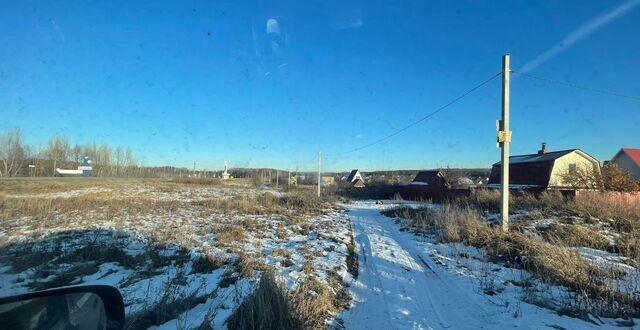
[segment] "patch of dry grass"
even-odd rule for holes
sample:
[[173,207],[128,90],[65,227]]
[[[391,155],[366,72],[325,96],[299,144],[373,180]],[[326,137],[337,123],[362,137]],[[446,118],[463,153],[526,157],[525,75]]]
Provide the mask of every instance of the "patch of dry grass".
[[289,295],[292,306],[292,311],[302,322],[305,329],[325,329],[328,327],[327,322],[332,313],[339,311],[340,304],[337,300],[338,296],[325,284],[321,282],[313,276],[309,276],[294,289]]
[[329,285],[323,283],[313,276],[309,276],[290,291],[278,282],[271,271],[266,271],[261,277],[259,286],[253,294],[245,300],[234,312],[227,322],[228,329],[328,329],[328,321],[332,315],[348,307],[351,298],[346,287],[340,282],[339,275],[331,276]]
[[180,208],[184,207],[184,203],[179,201],[165,201],[146,199],[116,198],[111,198],[95,194],[84,195],[66,198],[0,198],[0,221],[8,221],[16,218],[25,216],[32,217],[36,220],[50,220],[59,215],[65,215],[73,213],[78,214],[87,214],[91,211],[100,211],[105,217],[109,218],[118,215],[128,215],[155,214],[166,211],[171,212],[175,212]]
[[4,192],[11,195],[34,194],[61,192],[80,189],[93,188],[113,188],[121,186],[125,184],[140,183],[144,183],[156,181],[152,179],[126,178],[39,178],[35,179],[31,178],[5,178],[0,180],[0,192]]
[[283,196],[277,196],[270,193],[264,193],[254,196],[247,194],[225,198],[216,198],[192,202],[193,205],[203,208],[204,212],[209,214],[219,212],[232,215],[272,215],[274,214],[283,215],[290,219],[295,219],[305,215],[318,215],[323,213],[325,209],[331,208],[331,204],[318,198],[314,195],[305,190],[294,190]]
[[242,243],[246,242],[247,237],[244,228],[239,225],[235,224],[223,224],[213,227],[214,231],[217,235],[216,243],[218,247],[226,247],[230,246],[234,244]]
[[614,284],[620,274],[613,270],[595,266],[586,261],[578,252],[565,246],[601,245],[606,243],[601,237],[593,236],[591,232],[584,228],[573,231],[557,228],[552,231],[555,235],[555,240],[563,240],[568,244],[561,246],[553,244],[540,238],[516,231],[504,232],[499,228],[493,228],[486,224],[478,212],[474,208],[446,205],[434,213],[423,210],[403,210],[389,211],[386,215],[412,215],[416,217],[405,223],[415,230],[425,230],[442,242],[458,242],[484,249],[489,259],[507,264],[508,266],[525,269],[547,283],[562,285],[577,293],[590,312],[618,315],[638,314],[640,310],[640,302],[633,291],[621,291]]
[[246,298],[243,302],[234,312],[227,321],[227,326],[230,330],[241,329],[289,329],[293,330],[298,329],[304,329],[303,323],[293,312],[292,303],[288,298],[288,294],[283,285],[277,282],[272,272],[265,272],[261,277],[259,286],[250,297]]
[[557,224],[553,224],[541,232],[544,238],[548,241],[560,246],[579,247],[585,247],[607,251],[611,251],[613,247],[608,239],[597,231],[588,227],[577,225]]

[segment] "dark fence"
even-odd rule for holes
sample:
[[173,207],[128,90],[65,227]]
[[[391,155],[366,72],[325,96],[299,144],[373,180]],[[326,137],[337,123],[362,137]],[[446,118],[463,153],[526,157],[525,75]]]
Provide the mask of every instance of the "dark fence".
[[439,187],[415,185],[405,185],[407,186],[402,186],[399,192],[400,197],[405,200],[430,201],[438,203],[464,196],[469,196],[471,189],[462,189]]

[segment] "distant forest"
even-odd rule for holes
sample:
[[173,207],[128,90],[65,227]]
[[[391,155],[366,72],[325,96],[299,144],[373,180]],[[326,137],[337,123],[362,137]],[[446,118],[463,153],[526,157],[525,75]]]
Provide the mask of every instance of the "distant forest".
[[[50,138],[44,146],[36,147],[26,144],[21,129],[15,128],[0,134],[0,177],[42,177],[55,176],[55,168],[66,169],[75,169],[82,164],[84,157],[89,157],[92,161],[92,176],[103,177],[193,177],[220,177],[221,171],[207,171],[168,166],[157,167],[141,166],[132,150],[121,146],[113,147],[106,143],[98,144],[94,142],[83,144],[71,143],[66,136],[58,136]],[[252,178],[264,183],[275,183],[276,179],[281,183],[286,182],[289,172],[266,168],[234,168],[229,170],[232,176],[239,178]],[[391,171],[380,171],[362,172],[374,182],[378,181],[388,183],[402,184],[407,183],[417,174],[418,170],[395,170]],[[442,170],[454,176],[464,176],[474,179],[488,176],[490,169],[454,169],[446,168]],[[300,183],[313,184],[317,179],[317,172],[290,174],[305,177]],[[339,179],[347,175],[348,171],[343,172],[330,172],[322,173],[323,176],[333,176]]]

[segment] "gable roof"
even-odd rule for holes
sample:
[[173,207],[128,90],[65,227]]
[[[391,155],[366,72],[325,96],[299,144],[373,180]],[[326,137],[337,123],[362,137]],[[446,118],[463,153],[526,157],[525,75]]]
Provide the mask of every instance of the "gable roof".
[[356,170],[352,170],[347,178],[347,181],[352,182],[355,180],[356,175],[360,174],[359,173],[359,170],[355,169]]
[[430,170],[428,171],[422,171],[418,172],[415,178],[413,179],[412,184],[420,184],[420,183],[433,186],[449,186],[444,176],[441,171],[435,170]]
[[[521,155],[509,156],[509,164],[532,163],[536,163],[543,162],[554,161],[559,158],[580,149],[570,149],[566,150],[552,152],[548,152],[544,154],[537,154],[539,153],[533,154]],[[500,165],[501,161],[492,165]]]
[[618,157],[621,153],[625,153],[636,165],[636,166],[640,167],[640,149],[628,148],[623,148],[612,158],[614,159]]

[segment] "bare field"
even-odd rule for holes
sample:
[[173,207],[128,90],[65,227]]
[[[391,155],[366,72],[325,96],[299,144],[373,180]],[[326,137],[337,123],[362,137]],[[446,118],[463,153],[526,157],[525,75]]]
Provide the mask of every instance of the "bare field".
[[[346,260],[354,253],[348,216],[331,200],[318,200],[310,190],[300,189],[285,193],[239,180],[227,181],[190,179],[166,180],[136,179],[74,179],[32,179],[0,180],[0,295],[4,296],[36,290],[76,284],[107,284],[117,286],[124,295],[129,328],[146,328],[150,326],[173,328],[219,327],[225,325],[228,318],[260,284],[260,278],[275,279],[294,303],[289,307],[298,323],[308,327],[327,327],[339,311],[347,307],[350,299],[343,283],[350,275]],[[235,315],[233,324],[248,326]]]

